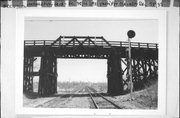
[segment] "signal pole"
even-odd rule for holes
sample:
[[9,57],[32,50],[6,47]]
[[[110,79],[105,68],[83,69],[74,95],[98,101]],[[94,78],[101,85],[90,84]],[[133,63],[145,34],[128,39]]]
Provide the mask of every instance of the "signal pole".
[[129,30],[127,33],[128,37],[128,53],[129,61],[128,59],[129,63],[128,65],[129,67],[129,71],[128,75],[129,73],[130,85],[130,102],[132,99],[133,87],[132,74],[132,64],[131,59],[132,61],[131,56],[131,40],[134,36],[135,38],[135,32],[133,30]]

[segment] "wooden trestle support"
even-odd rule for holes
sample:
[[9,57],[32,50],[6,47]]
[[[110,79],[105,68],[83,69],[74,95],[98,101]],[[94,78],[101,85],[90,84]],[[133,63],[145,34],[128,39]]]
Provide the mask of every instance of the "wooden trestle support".
[[122,94],[123,90],[123,86],[122,86],[123,84],[121,64],[120,58],[121,60],[121,58],[117,51],[115,50],[114,52],[113,50],[107,61],[107,67],[108,65],[107,70],[108,72],[107,73],[108,85],[107,92],[112,95]]
[[26,92],[33,92],[33,76],[31,75],[33,71],[33,63],[35,59],[32,57],[25,57],[24,60],[24,72],[23,87],[23,91]]
[[[134,58],[136,59],[132,59],[132,73],[134,90],[139,90],[145,87],[150,85],[153,81],[158,79],[158,63],[157,59],[140,58]],[[123,88],[123,92],[125,92],[129,90],[130,84],[129,85],[130,80],[128,74],[129,76],[128,67],[129,67],[128,64],[128,58],[121,58],[121,64],[122,62],[125,66],[126,67],[122,68],[122,72],[123,80],[122,78],[123,84],[122,83]]]
[[[107,70],[108,86],[108,90],[107,92],[112,95],[124,94],[130,90],[130,80],[128,72],[130,70],[128,69],[129,65],[128,57],[126,58],[122,58],[120,55],[122,54],[119,54],[115,51],[113,51],[109,57],[107,61]],[[153,81],[158,79],[158,60],[156,59],[144,58],[138,57],[136,58],[132,58],[132,64],[131,62],[132,68],[132,73],[134,90],[139,90],[147,86],[151,85]]]
[[24,60],[24,75],[23,86],[23,90],[26,94],[27,93],[33,92],[33,80],[34,76],[39,76],[39,80],[38,93],[39,95],[44,96],[53,95],[51,94],[57,93],[57,59],[53,54],[53,52],[52,52],[47,49],[43,52],[41,57],[40,68],[39,72],[34,72],[33,69],[34,68],[33,65],[34,61],[38,58],[32,57],[25,57]]
[[47,49],[42,53],[40,69],[39,74],[39,81],[38,94],[42,96],[46,96],[51,95],[55,93],[57,93],[57,60],[55,56],[52,51]]

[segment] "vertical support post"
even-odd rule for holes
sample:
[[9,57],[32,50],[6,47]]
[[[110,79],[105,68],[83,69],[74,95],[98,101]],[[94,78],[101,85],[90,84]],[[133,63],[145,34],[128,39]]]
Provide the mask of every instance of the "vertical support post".
[[131,56],[131,45],[130,38],[128,38],[128,48],[129,52],[128,50],[129,54],[128,52],[129,62],[129,70],[130,84],[130,94],[132,100],[133,85],[132,76],[132,69]]
[[[142,58],[138,58],[138,74],[139,82],[138,83],[140,88],[144,87],[143,86],[143,81],[141,77],[142,76],[141,69],[142,69],[144,73],[143,66],[143,64],[141,60],[142,60]],[[141,62],[141,63],[140,64],[140,62]]]
[[123,89],[122,70],[121,63],[120,54],[118,54],[117,50],[113,49],[115,50],[112,50],[112,53],[108,59],[108,93],[112,95],[118,95],[123,93],[124,92]]
[[152,79],[152,70],[151,66],[152,68],[151,59],[148,59],[148,66],[149,70],[148,68],[150,79]]
[[73,40],[73,48],[75,45],[75,40]]
[[57,92],[57,76],[58,78],[57,69],[57,58],[55,58],[54,63],[54,72],[56,77],[55,78],[55,86],[54,84],[55,90],[54,90],[56,94]]
[[135,32],[133,30],[129,30],[127,33],[128,37],[128,42],[129,46],[128,44],[129,49],[128,47],[129,51],[129,70],[130,84],[130,98],[131,96],[130,100],[132,100],[133,84],[132,79],[132,70],[131,57],[131,44],[130,39],[134,37],[135,36]]
[[122,42],[120,42],[120,47],[122,47]]
[[24,74],[23,81],[23,92],[26,92],[27,91],[26,87],[27,89],[27,73],[26,75],[27,71],[27,57],[24,57],[24,72],[23,76]]
[[39,87],[38,94],[42,96],[48,96],[53,94],[57,92],[57,64],[56,60],[57,61],[53,54],[53,49],[52,52],[50,48],[46,48],[42,54],[41,63],[40,72]]
[[88,39],[88,46],[90,46],[90,39]]
[[[136,67],[136,63],[135,59],[132,59],[132,75],[133,75],[132,79],[133,83],[137,83],[137,74]],[[134,80],[134,81],[133,82],[133,80]]]
[[144,61],[144,70],[145,70],[144,74],[144,78],[145,82],[148,82],[148,78],[147,77],[148,73],[147,66],[147,58],[145,58]]
[[[153,74],[155,80],[156,79],[158,78],[158,69],[155,63],[155,59],[151,60],[153,61],[153,72],[154,76]],[[157,62],[157,64],[158,64],[158,63]]]
[[24,75],[23,79],[24,77],[23,82],[23,92],[27,93],[28,92],[33,92],[33,74],[32,76],[33,70],[33,62],[34,58],[29,56],[25,56],[24,59]]
[[[29,83],[29,88],[30,90],[28,91],[33,92],[33,75],[31,73],[29,76],[30,80],[29,81],[30,85]],[[30,60],[30,73],[34,72],[33,71],[33,63],[34,57],[31,57]]]
[[61,38],[59,41],[59,47],[61,47]]
[[36,42],[35,44],[35,40],[34,39],[33,45],[35,46]]
[[108,81],[107,82],[108,86],[107,84],[108,89],[107,87],[107,93],[112,93],[112,87],[111,84],[112,86],[111,82],[111,78],[112,74],[111,76],[112,71],[111,73],[112,69],[112,63],[111,65],[112,61],[111,58],[108,58],[107,63],[107,77]]

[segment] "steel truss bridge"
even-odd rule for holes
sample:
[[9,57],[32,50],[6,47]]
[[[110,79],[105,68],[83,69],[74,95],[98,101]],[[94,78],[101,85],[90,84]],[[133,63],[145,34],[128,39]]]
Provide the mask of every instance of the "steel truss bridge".
[[[57,58],[75,58],[98,59],[107,59],[107,65],[108,93],[114,95],[122,94],[128,90],[130,80],[128,74],[129,61],[128,56],[128,42],[118,41],[108,41],[103,37],[79,36],[61,36],[55,40],[24,40],[24,68],[23,91],[26,92],[33,92],[33,80],[34,76],[39,76],[38,94],[42,96],[46,96],[51,95],[57,93]],[[132,73],[133,79],[134,89],[142,89],[149,80],[158,78],[158,44],[154,43],[149,43],[131,42],[132,68]],[[41,57],[40,65],[40,69],[37,73],[33,70],[35,61],[37,57]]]

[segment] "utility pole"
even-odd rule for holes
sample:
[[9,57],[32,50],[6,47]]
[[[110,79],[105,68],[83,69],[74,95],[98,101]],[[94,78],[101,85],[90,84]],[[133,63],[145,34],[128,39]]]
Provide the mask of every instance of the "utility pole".
[[133,30],[129,30],[127,33],[128,37],[128,53],[129,61],[128,59],[129,63],[128,65],[129,67],[129,71],[128,75],[129,73],[130,85],[130,102],[132,99],[133,87],[132,74],[132,64],[131,59],[132,61],[131,56],[131,40],[134,36],[135,38],[135,32]]

